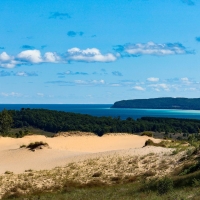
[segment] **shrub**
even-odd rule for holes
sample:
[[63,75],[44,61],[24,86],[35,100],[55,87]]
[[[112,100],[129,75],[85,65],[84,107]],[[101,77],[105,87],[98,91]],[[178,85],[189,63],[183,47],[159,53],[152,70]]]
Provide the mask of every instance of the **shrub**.
[[102,174],[102,172],[96,172],[91,176],[94,177],[100,177]]
[[4,175],[5,174],[13,174],[13,172],[9,171],[5,171]]
[[148,139],[145,143],[144,147],[145,146],[154,146],[155,144],[152,140]]
[[195,171],[195,172],[180,176],[177,176],[173,177],[174,186],[178,188],[181,188],[186,186],[190,186],[194,184],[194,179],[200,180],[200,171],[198,170],[199,171]]
[[179,175],[184,175],[192,173],[196,171],[200,170],[200,162],[196,162],[198,163],[189,163],[184,165],[182,171]]
[[157,190],[160,195],[166,194],[167,193],[173,190],[173,180],[167,177],[165,177],[161,179],[157,182]]
[[157,180],[154,178],[144,182],[144,184],[142,186],[141,190],[145,192],[156,191],[157,191],[159,195],[162,195],[172,191],[173,189],[173,180],[168,177],[164,177],[162,178]]
[[200,185],[200,180],[195,178],[192,180],[192,186],[195,187],[199,187]]
[[27,145],[27,149],[28,148],[31,150],[36,149],[38,147],[44,146],[48,146],[48,144],[41,141],[39,142],[29,143],[31,144]]
[[153,146],[166,147],[165,143],[166,142],[162,141],[159,143],[155,143],[151,140],[149,139],[146,141],[144,146]]
[[146,131],[142,133],[141,136],[144,136],[153,137],[153,132],[149,131]]
[[19,147],[21,148],[25,148],[27,146],[25,145],[24,144]]

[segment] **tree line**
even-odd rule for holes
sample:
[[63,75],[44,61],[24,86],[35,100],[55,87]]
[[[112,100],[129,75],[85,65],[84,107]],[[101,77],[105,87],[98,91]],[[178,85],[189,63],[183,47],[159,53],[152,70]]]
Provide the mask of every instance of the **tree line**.
[[92,132],[100,136],[106,133],[120,133],[124,132],[129,133],[139,133],[145,131],[161,132],[172,133],[200,133],[200,120],[188,119],[167,118],[153,117],[143,117],[139,119],[135,120],[129,117],[125,120],[120,119],[120,117],[115,118],[111,117],[97,117],[84,114],[81,114],[59,111],[43,109],[35,109],[23,108],[20,110],[3,110],[0,114],[0,134],[4,135],[8,133],[10,128],[16,128],[33,127],[38,128],[42,130],[55,133],[63,131],[77,131]]

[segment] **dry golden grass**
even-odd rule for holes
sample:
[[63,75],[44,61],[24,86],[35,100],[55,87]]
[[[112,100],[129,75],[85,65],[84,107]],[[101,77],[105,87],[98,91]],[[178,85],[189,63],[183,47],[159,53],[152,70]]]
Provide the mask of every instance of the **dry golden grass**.
[[34,171],[30,169],[21,174],[14,174],[10,172],[0,176],[0,182],[1,186],[0,191],[0,197],[6,193],[14,194],[18,194],[34,193],[37,191],[49,191],[62,190],[63,188],[67,188],[67,184],[74,184],[79,187],[83,186],[112,185],[112,184],[125,183],[137,181],[139,177],[147,178],[163,176],[172,172],[174,168],[174,163],[171,161],[176,161],[176,162],[180,159],[180,155],[162,154],[162,159],[160,154],[150,153],[144,156],[118,155],[108,155],[85,160],[78,162],[74,162],[70,163],[64,167],[57,167],[51,170]]

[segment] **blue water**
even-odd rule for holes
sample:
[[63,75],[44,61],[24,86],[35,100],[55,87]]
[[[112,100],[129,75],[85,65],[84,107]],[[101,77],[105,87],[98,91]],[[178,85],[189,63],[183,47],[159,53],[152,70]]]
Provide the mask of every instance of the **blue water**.
[[95,116],[105,116],[118,117],[118,115],[121,119],[125,119],[128,117],[135,119],[143,117],[151,116],[152,117],[163,117],[178,118],[199,119],[200,119],[200,111],[192,110],[184,110],[156,109],[135,109],[109,108],[113,105],[109,104],[1,104],[0,107],[0,111],[4,109],[4,108],[8,110],[11,109],[15,110],[19,110],[22,108],[40,108],[53,110],[71,112],[85,114],[87,114]]

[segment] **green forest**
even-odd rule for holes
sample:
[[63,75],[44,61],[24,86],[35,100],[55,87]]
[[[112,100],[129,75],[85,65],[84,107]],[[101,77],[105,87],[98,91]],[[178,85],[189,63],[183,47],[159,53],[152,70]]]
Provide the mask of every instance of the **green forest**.
[[200,120],[188,119],[167,118],[149,117],[143,117],[139,119],[135,120],[129,117],[125,120],[120,119],[120,117],[115,118],[109,117],[97,117],[83,114],[79,114],[67,112],[50,110],[44,109],[35,109],[23,108],[20,110],[3,110],[0,114],[0,134],[4,135],[9,133],[9,128],[22,128],[31,127],[38,128],[42,130],[54,133],[65,131],[75,131],[92,132],[100,136],[106,133],[140,133],[146,131],[160,132],[171,133],[186,133],[184,134],[199,133],[200,131]]

